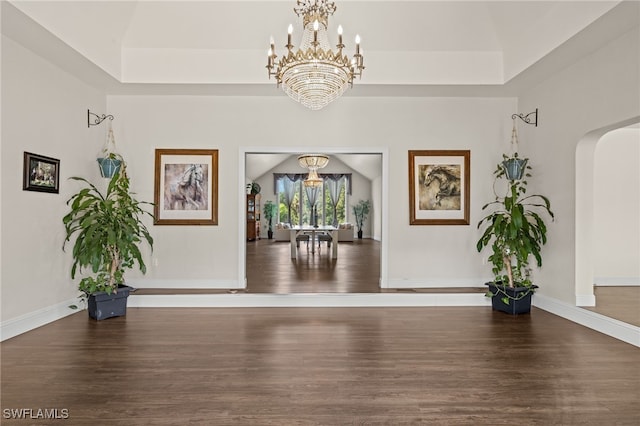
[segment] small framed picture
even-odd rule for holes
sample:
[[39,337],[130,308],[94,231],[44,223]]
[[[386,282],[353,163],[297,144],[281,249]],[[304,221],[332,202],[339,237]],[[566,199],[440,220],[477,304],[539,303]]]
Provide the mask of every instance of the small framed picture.
[[409,189],[410,211],[410,225],[469,225],[470,216],[470,150],[426,150],[422,151],[410,150],[409,155]]
[[53,158],[26,152],[24,152],[23,179],[23,190],[31,191],[55,193],[59,193],[59,174],[60,160]]
[[156,149],[155,153],[154,208],[154,225],[218,225],[218,150],[190,149]]

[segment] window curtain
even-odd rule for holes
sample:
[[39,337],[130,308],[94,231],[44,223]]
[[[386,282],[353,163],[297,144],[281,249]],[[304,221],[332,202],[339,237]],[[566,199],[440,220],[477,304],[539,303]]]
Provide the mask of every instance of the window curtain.
[[327,187],[329,194],[330,201],[332,205],[333,209],[333,226],[336,227],[338,226],[337,213],[336,208],[337,210],[337,204],[339,200],[339,195],[341,191],[344,181],[340,179],[341,180],[325,179],[325,184]]
[[[352,191],[352,173],[319,173],[319,177],[326,181],[329,180],[338,181],[344,177],[346,182],[346,186],[347,194],[351,195]],[[277,194],[277,185],[279,180],[282,179],[285,181],[287,180],[282,178],[287,178],[294,182],[306,179],[308,175],[307,173],[273,173],[274,181],[274,194]]]
[[321,189],[320,187],[305,187],[305,189],[311,212],[310,222],[313,226],[317,226],[316,210],[316,206],[317,196]]
[[293,201],[295,194],[295,181],[287,177],[284,177],[283,182],[284,191],[283,193],[288,210],[288,222],[291,226],[291,205]]
[[273,173],[274,181],[274,194],[278,195],[277,194],[278,183],[281,179],[284,183],[288,180],[295,183],[300,180],[304,180],[307,176],[307,174],[297,173]]
[[326,182],[330,181],[339,182],[343,178],[345,178],[346,186],[346,193],[351,196],[352,190],[352,186],[351,181],[352,173],[338,173],[334,174],[326,173],[322,173],[318,175]]

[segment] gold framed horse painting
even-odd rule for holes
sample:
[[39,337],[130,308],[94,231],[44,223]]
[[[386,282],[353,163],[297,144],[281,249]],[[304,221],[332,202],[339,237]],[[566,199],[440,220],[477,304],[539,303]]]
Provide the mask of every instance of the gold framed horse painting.
[[159,225],[218,225],[218,150],[194,149],[155,149],[154,224]]
[[410,225],[469,225],[470,169],[470,150],[409,150],[409,188],[410,210]]

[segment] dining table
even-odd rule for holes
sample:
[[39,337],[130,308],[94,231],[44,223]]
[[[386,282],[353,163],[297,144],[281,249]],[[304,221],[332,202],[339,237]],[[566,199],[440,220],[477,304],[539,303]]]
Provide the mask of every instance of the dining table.
[[303,226],[301,227],[294,227],[290,228],[291,259],[298,257],[297,256],[298,242],[297,237],[302,234],[310,235],[311,253],[315,254],[315,244],[318,240],[317,237],[322,234],[328,234],[331,239],[331,259],[337,259],[338,253],[338,228],[331,226]]

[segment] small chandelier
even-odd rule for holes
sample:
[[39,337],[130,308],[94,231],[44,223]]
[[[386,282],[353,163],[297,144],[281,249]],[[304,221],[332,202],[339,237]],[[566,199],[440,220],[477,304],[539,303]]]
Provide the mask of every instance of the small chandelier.
[[329,161],[329,157],[324,154],[305,154],[298,157],[298,161],[301,167],[308,168],[309,172],[308,177],[303,181],[303,185],[306,187],[316,188],[321,186],[324,180],[318,176],[317,171],[318,169],[323,168],[327,165]]
[[293,26],[288,26],[287,51],[279,60],[275,52],[274,41],[271,37],[267,66],[269,78],[275,76],[277,85],[282,87],[288,96],[312,110],[319,110],[342,95],[348,86],[352,87],[354,77],[361,77],[364,68],[362,55],[360,49],[360,36],[356,36],[355,54],[351,60],[343,54],[342,27],[338,26],[338,42],[335,53],[331,49],[327,35],[328,17],[336,11],[335,3],[327,0],[297,0],[297,7],[293,8],[297,16],[302,16],[304,30],[299,50],[295,51],[291,42]]

